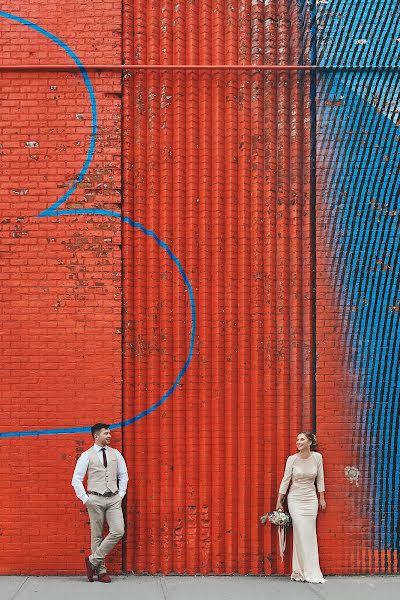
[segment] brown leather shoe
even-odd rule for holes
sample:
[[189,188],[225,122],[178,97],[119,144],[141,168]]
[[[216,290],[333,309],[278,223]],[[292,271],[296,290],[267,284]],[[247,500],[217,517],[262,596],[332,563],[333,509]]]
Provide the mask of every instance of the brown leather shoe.
[[111,577],[107,574],[109,573],[102,573],[98,574],[98,581],[102,583],[111,583]]
[[85,561],[86,571],[87,577],[90,582],[92,582],[94,581],[94,577],[96,570],[94,566],[92,564],[89,559],[89,557],[85,557]]

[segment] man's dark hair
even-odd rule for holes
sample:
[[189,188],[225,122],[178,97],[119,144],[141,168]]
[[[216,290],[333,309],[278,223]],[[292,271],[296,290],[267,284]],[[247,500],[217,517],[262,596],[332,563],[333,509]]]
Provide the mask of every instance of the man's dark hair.
[[95,433],[99,433],[102,429],[109,429],[109,424],[101,423],[95,423],[91,428],[91,432],[94,439],[94,437]]

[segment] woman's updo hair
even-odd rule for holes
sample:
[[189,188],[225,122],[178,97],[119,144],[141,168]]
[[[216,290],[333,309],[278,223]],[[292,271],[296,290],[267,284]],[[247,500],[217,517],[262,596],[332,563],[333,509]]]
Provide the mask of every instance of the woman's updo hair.
[[303,431],[298,435],[302,434],[306,436],[309,441],[311,441],[311,443],[310,450],[314,451],[317,447],[317,439],[314,433],[305,431]]

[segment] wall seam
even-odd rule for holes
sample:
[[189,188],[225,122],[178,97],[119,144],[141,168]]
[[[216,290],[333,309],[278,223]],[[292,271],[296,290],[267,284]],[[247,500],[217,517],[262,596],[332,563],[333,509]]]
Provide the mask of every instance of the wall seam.
[[[316,320],[317,316],[316,305],[316,271],[317,267],[316,244],[316,155],[317,151],[316,144],[316,128],[317,124],[316,107],[316,71],[311,69],[310,74],[310,239],[312,298],[311,299],[312,323],[311,340],[312,344],[311,351],[312,356],[311,360],[312,378],[312,428],[315,433],[317,430],[317,341]],[[317,27],[316,0],[311,0],[310,5],[310,64],[315,66],[317,59]]]

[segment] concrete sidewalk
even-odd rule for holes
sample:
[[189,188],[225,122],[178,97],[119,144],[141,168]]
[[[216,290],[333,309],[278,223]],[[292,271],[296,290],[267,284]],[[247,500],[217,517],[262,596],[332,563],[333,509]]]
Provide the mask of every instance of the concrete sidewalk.
[[387,600],[398,600],[400,593],[400,578],[396,576],[327,577],[326,584],[312,584],[291,582],[288,577],[218,576],[139,576],[130,575],[114,577],[112,584],[89,583],[85,577],[40,577],[4,576],[0,577],[0,600],[76,600],[99,600],[112,598],[116,600],[214,600],[312,600],[313,598],[325,600],[376,600],[380,598]]

